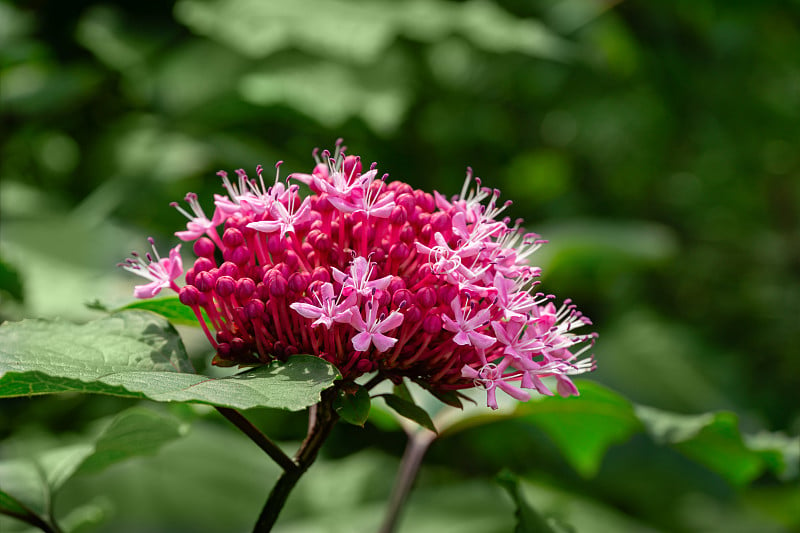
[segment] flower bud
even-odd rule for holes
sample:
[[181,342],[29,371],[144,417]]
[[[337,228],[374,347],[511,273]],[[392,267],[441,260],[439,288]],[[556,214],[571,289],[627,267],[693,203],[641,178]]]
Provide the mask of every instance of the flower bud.
[[225,298],[229,297],[234,293],[236,286],[236,282],[232,277],[228,276],[219,276],[216,281],[215,287],[217,294]]
[[265,305],[261,300],[257,299],[252,299],[245,304],[244,309],[245,314],[250,320],[254,320],[259,318],[263,316],[265,309]]
[[197,288],[191,285],[187,285],[182,287],[179,293],[179,301],[183,304],[192,307],[198,306],[199,296],[199,292]]
[[256,286],[255,282],[250,278],[242,278],[238,280],[237,279],[235,292],[237,300],[241,303],[246,302],[253,294],[255,292]]
[[409,257],[410,251],[407,245],[403,243],[398,243],[392,245],[389,251],[389,255],[393,260],[398,261],[403,261]]
[[196,256],[200,257],[213,258],[216,248],[215,244],[209,238],[205,237],[201,237],[195,242],[193,246],[193,250]]
[[304,292],[308,286],[308,284],[311,280],[311,276],[307,273],[303,272],[295,272],[289,276],[288,281],[289,289],[293,292],[298,294]]
[[215,280],[214,276],[207,272],[201,272],[196,275],[195,280],[195,286],[199,291],[203,292],[207,292],[211,291],[214,287]]
[[270,279],[268,283],[269,291],[270,295],[274,297],[283,297],[286,293],[288,289],[288,284],[285,277],[279,274]]
[[235,248],[240,246],[245,243],[245,239],[241,231],[235,228],[229,228],[225,230],[222,239],[222,241],[225,246],[229,248]]
[[413,293],[407,289],[400,289],[395,291],[392,296],[392,305],[397,308],[399,308],[402,306],[408,306],[412,304],[414,300]]
[[321,267],[316,267],[311,275],[311,279],[315,281],[328,282],[332,281],[331,280],[330,274],[327,268]]
[[196,273],[212,270],[210,269],[215,268],[215,264],[209,259],[205,257],[201,257],[196,260],[193,267]]
[[443,328],[443,324],[441,319],[439,315],[434,313],[429,313],[424,319],[422,325],[423,330],[428,334],[433,335],[437,334],[441,332]]
[[436,305],[438,296],[436,290],[432,287],[426,286],[418,290],[415,296],[415,303],[423,309],[429,309]]
[[226,261],[219,267],[219,271],[220,275],[227,276],[237,279],[239,276],[239,269],[237,265],[230,261]]
[[245,264],[250,261],[251,257],[251,253],[249,249],[245,246],[240,246],[234,249],[230,256],[232,261],[236,264],[240,266]]

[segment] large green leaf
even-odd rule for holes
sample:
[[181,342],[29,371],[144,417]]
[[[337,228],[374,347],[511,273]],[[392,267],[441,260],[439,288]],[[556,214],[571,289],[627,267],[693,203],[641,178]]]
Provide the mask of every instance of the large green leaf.
[[61,321],[29,320],[0,326],[0,398],[74,391],[146,398],[158,401],[187,401],[237,408],[269,407],[293,410],[298,410],[318,402],[320,392],[331,385],[339,376],[335,368],[320,358],[309,356],[294,356],[285,363],[274,363],[234,375],[216,379],[194,374],[182,343],[174,328],[162,318],[148,312],[127,310],[80,326]]
[[521,404],[517,410],[524,418],[542,429],[554,441],[570,464],[583,476],[590,477],[597,473],[605,453],[611,445],[625,441],[641,428],[641,424],[636,417],[632,404],[622,396],[600,385],[590,382],[581,381],[577,383],[581,396],[567,398],[549,397],[536,402]]

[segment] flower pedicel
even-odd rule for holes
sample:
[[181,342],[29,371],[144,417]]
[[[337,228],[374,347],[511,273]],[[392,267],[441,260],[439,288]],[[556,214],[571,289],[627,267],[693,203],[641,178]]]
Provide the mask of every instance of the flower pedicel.
[[[386,182],[387,174],[379,177],[375,163],[364,173],[359,157],[348,156],[339,142],[334,153],[313,154],[317,162],[311,174],[295,174],[266,186],[260,165],[253,180],[239,169],[235,181],[219,172],[228,195],[215,195],[215,211],[209,220],[194,193],[186,196],[192,213],[172,204],[189,219],[186,230],[175,233],[183,241],[194,241],[195,264],[187,270],[183,288],[174,282],[182,273],[178,244],[164,260],[155,252],[144,259],[136,255],[121,266],[151,281],[134,291],[136,298],[151,298],[166,286],[178,291],[181,302],[193,309],[216,353],[213,363],[222,366],[265,364],[297,353],[314,354],[337,366],[345,380],[376,371],[397,383],[405,376],[437,393],[479,386],[487,391],[487,405],[495,409],[497,388],[521,401],[530,399],[530,391],[553,395],[540,378],[555,376],[557,392],[563,396],[579,394],[569,376],[593,370],[593,357],[581,357],[592,345],[597,334],[574,334],[573,330],[592,323],[567,300],[557,308],[552,296],[533,292],[541,270],[526,261],[545,241],[500,216],[509,203],[498,204],[499,191],[486,188],[469,171],[460,195],[448,200],[435,191],[432,195],[399,181]],[[302,198],[296,181],[306,184],[313,193]]]

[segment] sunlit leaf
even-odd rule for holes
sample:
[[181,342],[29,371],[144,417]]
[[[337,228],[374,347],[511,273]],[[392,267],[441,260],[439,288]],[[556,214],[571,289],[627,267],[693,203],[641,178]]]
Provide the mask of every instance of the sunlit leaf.
[[[560,59],[571,56],[571,48],[565,40],[536,20],[518,18],[494,4],[480,0],[462,3],[440,0],[416,0],[399,4],[387,1],[355,3],[338,0],[298,0],[288,3],[260,2],[256,0],[222,0],[212,1],[182,0],[175,7],[176,18],[196,33],[215,39],[250,57],[263,58],[287,47],[296,47],[309,53],[360,63],[370,63],[377,60],[399,35],[423,41],[436,41],[449,34],[460,34],[479,48],[494,52],[514,51],[533,56]],[[225,31],[226,27],[235,27],[248,35],[248,39],[238,39],[236,33]]]
[[[118,309],[115,311],[120,311],[133,309],[137,309],[150,311],[162,316],[175,325],[184,325],[200,327],[199,321],[191,308],[181,303],[177,296],[170,296],[161,298],[137,300]],[[203,316],[207,318],[204,311]]]
[[285,363],[273,363],[231,376],[216,379],[194,374],[181,341],[174,329],[163,319],[151,313],[140,311],[126,311],[79,326],[61,321],[30,320],[5,324],[0,329],[0,398],[72,391],[144,398],[160,401],[189,401],[238,408],[269,407],[298,410],[318,402],[320,392],[331,385],[338,375],[334,367],[319,358],[310,356],[294,356]]

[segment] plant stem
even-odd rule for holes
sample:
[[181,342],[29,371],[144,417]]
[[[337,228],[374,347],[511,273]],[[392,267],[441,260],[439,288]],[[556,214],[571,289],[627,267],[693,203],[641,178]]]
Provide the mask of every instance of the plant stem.
[[277,463],[285,471],[292,471],[298,468],[297,464],[288,456],[273,442],[240,413],[234,409],[225,407],[215,406],[216,410],[245,434]]
[[267,533],[271,530],[291,491],[302,476],[312,464],[339,417],[333,408],[333,402],[336,396],[336,387],[323,391],[321,401],[310,409],[309,431],[295,456],[294,462],[295,468],[284,471],[273,488],[253,529],[253,533]]
[[379,533],[393,533],[398,525],[401,511],[416,477],[427,449],[436,437],[435,433],[418,431],[409,433],[408,443],[401,461],[397,477],[390,498],[387,510]]
[[26,505],[7,493],[4,495],[11,500],[18,507],[24,511],[19,513],[4,509],[0,511],[1,514],[17,519],[39,529],[45,533],[63,533],[54,520],[49,522],[38,515]]

